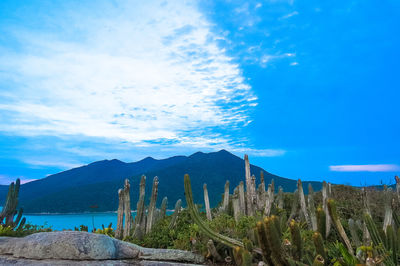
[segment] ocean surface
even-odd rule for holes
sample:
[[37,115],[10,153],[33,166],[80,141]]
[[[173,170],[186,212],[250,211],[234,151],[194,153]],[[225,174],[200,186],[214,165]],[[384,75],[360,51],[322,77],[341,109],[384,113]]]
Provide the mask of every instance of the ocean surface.
[[[90,213],[68,214],[27,214],[22,216],[26,218],[27,222],[32,224],[41,226],[50,227],[54,230],[73,229],[82,225],[88,226],[90,232],[93,228],[93,225],[96,229],[101,228],[103,223],[106,228],[111,222],[113,228],[116,229],[117,221],[117,212],[108,212],[104,213]],[[167,211],[167,215],[172,214],[173,211]],[[136,212],[132,212],[132,216],[135,217],[136,216]]]

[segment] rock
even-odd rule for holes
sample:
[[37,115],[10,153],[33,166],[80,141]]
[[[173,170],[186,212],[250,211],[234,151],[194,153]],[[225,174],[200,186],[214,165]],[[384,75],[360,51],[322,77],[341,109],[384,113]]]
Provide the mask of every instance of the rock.
[[[116,249],[113,239],[105,235],[88,233],[86,232],[65,231],[61,232],[46,232],[33,234],[19,239],[15,239],[9,254],[11,254],[15,257],[19,258],[42,259],[59,259],[82,260],[95,260],[116,259],[117,257]],[[10,244],[10,238],[6,241]],[[136,256],[139,255],[137,251]]]
[[20,258],[42,260],[120,260],[128,259],[145,260],[172,261],[200,263],[204,262],[204,258],[191,252],[179,250],[155,249],[144,248],[130,243],[118,240],[105,235],[85,232],[73,231],[64,231],[60,232],[45,232],[33,234],[22,238],[0,237],[0,255],[11,255],[15,258]]
[[82,261],[72,260],[53,260],[55,259],[37,260],[31,259],[15,258],[9,255],[0,255],[0,265],[5,266],[93,266],[133,266],[131,265],[142,266],[193,266],[199,264],[187,264],[174,262],[152,261],[128,260],[101,260],[103,261],[93,260],[89,261],[89,260]]

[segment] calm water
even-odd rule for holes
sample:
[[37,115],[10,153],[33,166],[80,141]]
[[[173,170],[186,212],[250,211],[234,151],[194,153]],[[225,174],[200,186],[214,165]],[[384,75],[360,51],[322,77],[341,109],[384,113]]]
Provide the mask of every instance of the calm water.
[[[106,213],[93,213],[71,214],[31,214],[23,215],[29,223],[36,225],[46,225],[46,227],[51,227],[53,230],[74,229],[74,227],[78,227],[82,224],[89,227],[90,232],[93,228],[93,222],[96,229],[101,228],[103,223],[106,228],[111,222],[113,228],[116,229],[117,219],[117,213],[111,212]],[[132,212],[132,216],[135,217],[136,216],[136,212]],[[168,216],[174,211],[167,211]]]

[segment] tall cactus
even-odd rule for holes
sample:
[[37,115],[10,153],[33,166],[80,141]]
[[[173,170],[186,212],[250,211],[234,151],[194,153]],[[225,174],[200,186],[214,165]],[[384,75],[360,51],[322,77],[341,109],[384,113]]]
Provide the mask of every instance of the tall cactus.
[[392,189],[387,187],[385,184],[384,189],[384,203],[385,213],[383,226],[383,230],[386,232],[387,227],[392,224],[393,219],[392,210],[392,205],[391,207],[392,201]]
[[[0,214],[0,225],[7,226],[5,227],[10,227],[13,229],[18,226],[18,228],[22,228],[25,223],[26,219],[24,217],[21,221],[23,210],[21,207],[18,212],[17,210],[18,202],[18,198],[20,186],[20,179],[17,179],[15,184],[14,186],[14,181],[10,184],[5,204]],[[18,214],[15,220],[14,221],[14,217],[17,213],[19,213]]]
[[176,203],[175,205],[174,214],[173,212],[172,217],[169,225],[169,229],[171,229],[175,227],[177,219],[181,210],[181,204],[182,202],[180,198]]
[[288,221],[290,221],[295,218],[296,215],[298,210],[299,205],[299,201],[298,190],[296,189],[293,194],[293,201],[290,215]]
[[123,235],[123,226],[124,208],[124,194],[123,189],[119,189],[118,192],[119,203],[118,207],[117,216],[117,228],[115,233],[115,237],[118,239],[122,239]]
[[155,219],[155,211],[158,193],[158,178],[156,175],[153,180],[152,193],[148,210],[147,219],[146,229],[146,233],[149,233],[151,230],[153,226]]
[[159,220],[164,219],[166,217],[166,213],[168,202],[168,198],[166,197],[164,197],[162,201],[162,203],[160,209],[160,213]]
[[323,209],[326,216],[325,223],[326,223],[325,227],[326,231],[323,235],[325,240],[328,235],[329,235],[331,227],[331,216],[330,218],[327,202],[329,197],[331,197],[330,192],[330,190],[326,181],[323,181],[322,195],[323,199]]
[[284,207],[284,201],[283,188],[280,186],[279,185],[277,200],[277,206],[279,209],[283,209]]
[[310,215],[310,219],[312,226],[313,231],[317,231],[317,221],[315,208],[314,197],[314,192],[311,183],[309,183],[308,188],[308,207]]
[[184,184],[187,206],[192,218],[194,221],[205,234],[212,239],[219,242],[232,248],[238,247],[242,247],[243,248],[244,246],[242,242],[222,235],[214,231],[207,226],[202,220],[199,214],[198,210],[193,201],[193,196],[191,186],[190,178],[188,174],[187,173],[184,177]]
[[228,209],[229,201],[229,184],[230,184],[228,180],[227,180],[225,184],[224,190],[224,194],[222,210],[225,211],[229,210]]
[[234,218],[236,222],[239,220],[240,214],[239,194],[239,189],[237,188],[239,187],[235,188],[234,193],[232,197],[232,206],[233,210]]
[[329,199],[328,202],[328,207],[329,213],[332,219],[332,221],[335,227],[342,239],[348,250],[350,254],[354,255],[354,252],[352,246],[348,237],[340,221],[340,219],[338,215],[335,201],[331,199]]
[[207,219],[211,221],[212,220],[212,216],[210,206],[209,198],[208,193],[207,184],[204,184],[203,187],[204,193],[204,197],[205,207],[206,211]]
[[311,220],[308,212],[307,209],[304,193],[302,183],[300,179],[298,179],[297,186],[299,197],[300,204],[301,208],[301,210],[307,223],[309,228],[312,229],[313,229],[311,222]]
[[124,190],[123,189],[124,205],[124,214],[125,218],[124,219],[124,223],[123,238],[125,238],[129,236],[130,235],[131,227],[131,216],[130,197],[130,184],[128,179],[125,179]]
[[248,157],[248,155],[244,156],[245,165],[245,169],[246,189],[246,213],[249,217],[254,215],[254,204],[256,196],[255,193],[255,187],[253,187],[252,177],[250,171],[250,165]]
[[239,190],[238,188],[239,195],[239,199],[240,213],[241,215],[245,215],[247,213],[246,210],[245,192],[244,189],[244,183],[242,180],[239,184]]

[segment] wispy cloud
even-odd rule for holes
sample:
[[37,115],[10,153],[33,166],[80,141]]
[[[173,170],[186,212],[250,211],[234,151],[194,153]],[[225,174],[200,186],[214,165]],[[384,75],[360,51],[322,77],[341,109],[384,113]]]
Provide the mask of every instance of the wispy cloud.
[[280,19],[287,19],[291,17],[295,16],[299,14],[298,11],[294,11],[290,13],[281,17]]
[[372,164],[368,165],[337,165],[329,166],[330,171],[343,172],[387,172],[400,171],[400,166],[399,166],[395,164]]
[[[0,48],[4,52],[0,54],[1,86],[7,89],[0,93],[0,132],[24,136],[79,136],[130,142],[141,147],[161,140],[179,145],[234,147],[234,140],[217,132],[221,126],[235,131],[251,122],[249,114],[257,103],[257,98],[243,76],[238,64],[217,45],[218,36],[211,31],[211,26],[194,5],[182,2],[162,4],[150,2],[134,5],[129,1],[117,1],[118,5],[102,7],[105,12],[91,16],[83,12],[70,15],[67,10],[63,19],[52,18],[52,28],[40,31],[22,26],[14,26],[6,29],[7,34],[18,46],[18,50],[5,46]],[[29,160],[29,164],[41,166],[43,161]]]
[[33,168],[48,167],[55,167],[63,169],[68,169],[78,167],[82,165],[81,163],[75,162],[67,162],[61,159],[40,158],[39,158],[25,158],[27,159],[22,159],[23,162],[29,165]]

